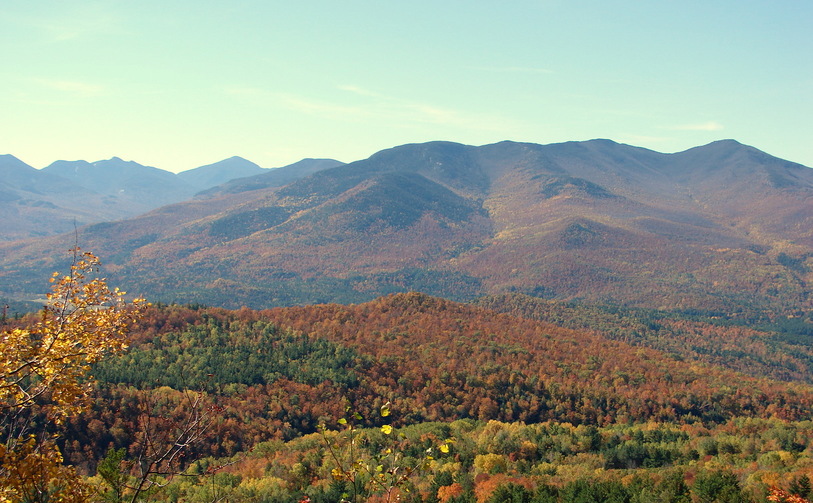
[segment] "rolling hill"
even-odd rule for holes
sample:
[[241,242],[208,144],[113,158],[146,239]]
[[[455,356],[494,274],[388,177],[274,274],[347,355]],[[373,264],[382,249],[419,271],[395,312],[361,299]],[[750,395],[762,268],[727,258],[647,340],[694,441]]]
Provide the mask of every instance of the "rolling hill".
[[[358,406],[363,416],[375,421],[375,410],[389,400],[400,412],[401,425],[433,421],[449,423],[458,419],[534,423],[553,421],[593,425],[625,424],[646,422],[718,424],[745,418],[773,417],[797,421],[806,420],[813,409],[813,388],[808,384],[781,382],[765,378],[759,371],[749,376],[700,361],[684,361],[659,351],[610,340],[594,332],[564,328],[551,324],[415,293],[385,296],[366,303],[351,306],[334,304],[270,309],[261,311],[175,306],[151,307],[142,323],[133,330],[132,348],[124,355],[95,366],[94,375],[109,387],[99,399],[97,410],[81,419],[75,433],[84,437],[78,445],[95,447],[97,456],[105,454],[113,427],[136,430],[120,423],[131,419],[107,411],[131,409],[134,395],[172,389],[206,389],[216,397],[228,419],[218,422],[217,439],[229,439],[228,443],[213,442],[210,448],[222,455],[232,455],[259,439],[290,438],[318,431],[319,420],[340,414],[346,399]],[[94,417],[118,423],[89,429],[85,423]]]

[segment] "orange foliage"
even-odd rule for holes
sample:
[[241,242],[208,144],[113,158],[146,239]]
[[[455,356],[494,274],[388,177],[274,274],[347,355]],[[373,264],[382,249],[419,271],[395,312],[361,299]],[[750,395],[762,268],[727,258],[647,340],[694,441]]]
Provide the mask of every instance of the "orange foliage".
[[770,502],[783,503],[810,503],[810,501],[800,496],[791,494],[786,491],[773,487],[769,489],[769,494],[766,500]]
[[461,496],[465,491],[462,485],[458,483],[454,483],[447,486],[442,486],[438,488],[437,492],[437,496],[440,503],[447,503],[447,501],[453,497]]
[[399,410],[414,410],[421,420],[447,420],[457,416],[531,422],[553,419],[581,423],[602,423],[620,419],[678,420],[685,415],[725,418],[734,415],[769,415],[789,419],[803,418],[813,405],[813,395],[809,387],[741,376],[732,372],[676,361],[657,351],[607,339],[595,333],[566,329],[547,323],[507,315],[420,294],[397,294],[355,306],[327,305],[271,309],[261,314],[281,325],[339,343],[376,358],[365,371],[374,395],[384,393],[387,398],[406,397]]
[[533,489],[533,485],[530,480],[524,478],[514,477],[503,474],[490,475],[480,474],[475,479],[476,484],[474,490],[477,503],[484,503],[490,498],[492,494],[498,487],[511,483],[524,486],[527,489]]

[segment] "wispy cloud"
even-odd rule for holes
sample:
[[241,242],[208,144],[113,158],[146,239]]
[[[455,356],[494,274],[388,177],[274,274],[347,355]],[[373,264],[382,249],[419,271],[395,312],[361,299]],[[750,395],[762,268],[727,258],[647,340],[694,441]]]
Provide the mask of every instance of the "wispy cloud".
[[402,126],[429,125],[484,131],[502,131],[518,127],[505,118],[465,112],[432,104],[393,97],[354,85],[339,85],[336,89],[355,95],[350,99],[337,98],[330,100],[292,93],[281,93],[254,87],[232,87],[224,90],[227,94],[258,105],[269,105],[282,106],[290,110],[326,119],[357,122],[395,123]]
[[72,4],[67,3],[59,4],[57,8],[40,10],[33,14],[23,14],[9,10],[2,12],[5,22],[34,32],[43,35],[46,41],[59,43],[87,37],[116,35],[122,32],[122,18],[105,2],[87,2]]
[[41,86],[51,90],[57,91],[70,94],[88,97],[98,95],[105,89],[102,86],[85,82],[66,80],[42,79],[35,79],[35,82]]
[[649,146],[667,143],[673,141],[673,138],[658,136],[654,136],[634,134],[627,134],[620,136],[619,141],[635,145],[645,145]]
[[348,120],[356,120],[375,116],[374,111],[361,106],[347,105],[320,99],[311,98],[293,93],[279,92],[260,87],[244,86],[230,86],[223,89],[225,94],[240,100],[244,103],[254,106],[280,106],[289,110],[330,119],[341,118]]
[[265,89],[257,87],[245,86],[227,86],[222,89],[222,92],[227,95],[237,98],[252,99],[258,99],[265,98],[271,94]]
[[279,102],[288,108],[297,111],[326,118],[335,118],[358,119],[368,117],[373,117],[376,115],[375,111],[363,107],[338,104],[330,101],[320,100],[288,93],[274,93]]
[[339,85],[338,89],[352,93],[361,96],[380,98],[384,96],[369,90],[353,85]]
[[666,129],[678,131],[719,131],[724,129],[724,126],[718,122],[714,121],[709,121],[704,123],[690,124],[679,125],[665,128]]
[[434,104],[409,100],[387,95],[353,85],[343,85],[338,88],[369,100],[358,106],[364,110],[364,115],[378,120],[387,119],[408,124],[427,124],[452,127],[471,130],[490,131],[502,131],[518,127],[503,117],[467,112],[451,108],[438,106]]
[[534,67],[514,66],[489,67],[487,66],[475,66],[477,67],[469,67],[474,70],[496,73],[509,73],[518,74],[516,73],[526,74],[547,75],[556,73],[550,69]]

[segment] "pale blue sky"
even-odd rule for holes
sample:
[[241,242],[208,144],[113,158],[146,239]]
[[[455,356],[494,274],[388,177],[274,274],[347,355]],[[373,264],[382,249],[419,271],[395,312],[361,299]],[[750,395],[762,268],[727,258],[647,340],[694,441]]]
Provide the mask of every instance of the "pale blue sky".
[[522,1],[266,1],[141,0],[137,1],[3,0],[0,4],[0,153],[10,153],[39,168],[59,159],[93,161],[116,156],[176,172],[239,155],[270,169],[308,157],[331,157],[347,162],[371,156],[375,151],[406,143],[444,139],[478,146],[507,139],[540,143],[607,138],[664,152],[678,151],[728,137],[813,168],[813,7],[812,1]]

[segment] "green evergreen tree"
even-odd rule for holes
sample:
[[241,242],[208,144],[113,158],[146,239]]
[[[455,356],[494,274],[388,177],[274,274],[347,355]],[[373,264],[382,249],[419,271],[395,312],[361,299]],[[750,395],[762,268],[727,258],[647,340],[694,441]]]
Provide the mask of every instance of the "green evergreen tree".
[[751,501],[742,491],[736,475],[728,471],[720,470],[700,473],[697,478],[692,489],[693,494],[699,503],[743,503]]
[[792,481],[789,488],[789,492],[807,499],[810,497],[813,490],[810,479],[807,475],[802,475]]
[[513,483],[507,483],[499,486],[486,501],[489,503],[532,503],[533,493],[521,485]]

